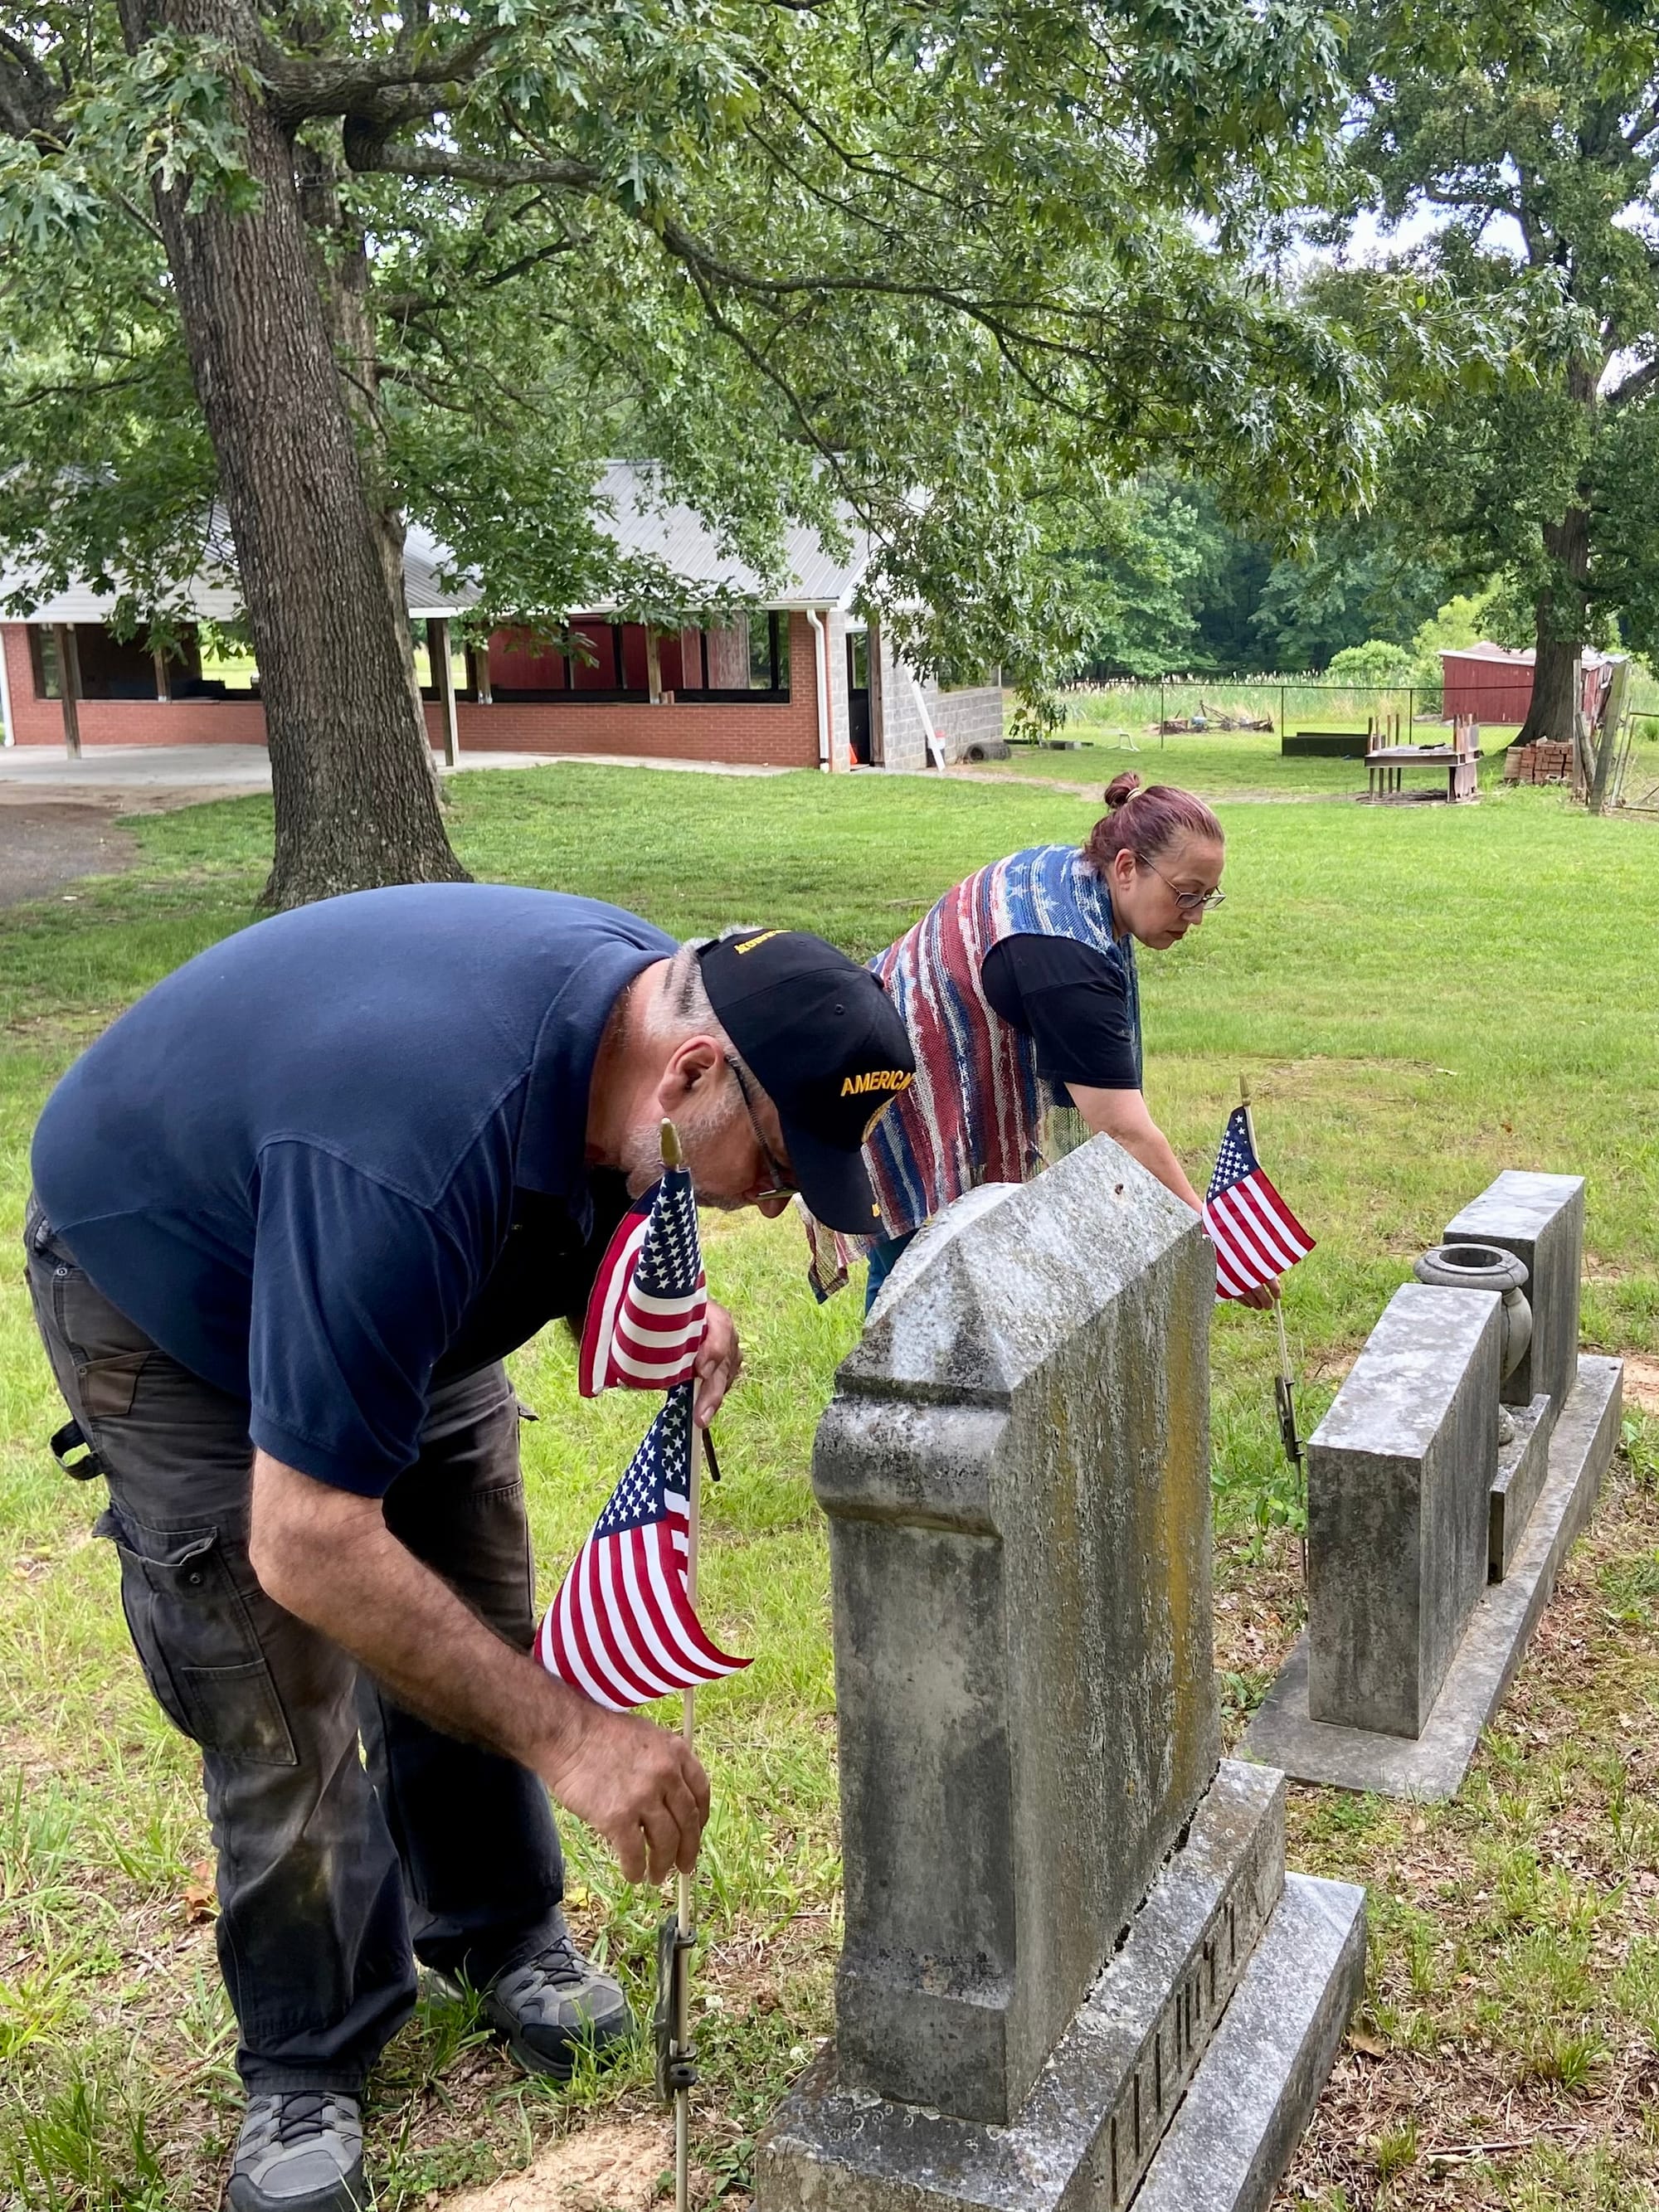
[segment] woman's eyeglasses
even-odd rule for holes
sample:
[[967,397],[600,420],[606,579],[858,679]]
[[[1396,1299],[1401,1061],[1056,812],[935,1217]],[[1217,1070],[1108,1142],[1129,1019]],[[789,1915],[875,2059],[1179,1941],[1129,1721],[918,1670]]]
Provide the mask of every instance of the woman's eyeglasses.
[[1144,860],[1139,864],[1146,866],[1170,889],[1179,908],[1185,913],[1198,913],[1212,911],[1225,902],[1225,895],[1218,888],[1202,893],[1182,891],[1164,874],[1149,862]]

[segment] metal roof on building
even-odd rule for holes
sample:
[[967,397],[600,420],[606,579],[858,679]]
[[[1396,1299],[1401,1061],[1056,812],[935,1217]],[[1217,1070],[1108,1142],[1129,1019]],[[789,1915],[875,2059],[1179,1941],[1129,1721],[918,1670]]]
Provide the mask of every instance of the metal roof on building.
[[1530,648],[1521,651],[1505,648],[1489,641],[1482,641],[1464,648],[1441,648],[1439,657],[1444,661],[1449,659],[1470,659],[1492,663],[1531,666],[1534,652]]
[[[106,620],[119,596],[116,589],[101,590],[87,580],[73,580],[65,589],[39,600],[27,617],[9,614],[6,603],[16,593],[33,593],[40,588],[40,577],[26,564],[0,564],[0,621],[23,621],[40,626],[59,623],[100,623]],[[189,615],[198,620],[230,622],[240,615],[240,600],[236,586],[234,552],[228,520],[222,507],[216,506],[210,518],[202,564],[185,586],[184,596]]]
[[599,500],[608,511],[606,527],[621,550],[659,562],[693,586],[718,587],[779,610],[840,605],[862,577],[870,554],[867,538],[848,524],[851,544],[846,561],[832,556],[814,529],[799,526],[785,532],[782,549],[783,573],[781,583],[769,589],[753,568],[720,550],[716,537],[690,507],[681,503],[663,504],[652,468],[621,461],[607,463],[598,488]]
[[[1514,649],[1505,648],[1489,641],[1482,641],[1464,648],[1441,648],[1438,653],[1443,663],[1450,660],[1471,660],[1530,669],[1535,660],[1534,648]],[[1621,656],[1607,654],[1587,646],[1582,649],[1578,656],[1583,666],[1590,669],[1598,668]]]
[[[784,534],[782,579],[769,588],[750,567],[721,550],[716,536],[688,506],[661,501],[650,467],[617,460],[606,464],[595,489],[599,525],[623,554],[642,558],[669,570],[684,583],[689,606],[714,589],[780,611],[842,605],[860,579],[868,561],[868,539],[855,532],[848,560],[833,558],[814,530],[798,526]],[[416,522],[406,532],[404,562],[405,599],[410,615],[417,619],[455,614],[477,604],[478,589],[463,578],[447,588],[441,579],[453,556],[430,532]],[[189,611],[197,619],[228,622],[241,614],[230,534],[222,510],[216,510],[209,536],[209,557],[185,589]],[[4,601],[15,592],[30,591],[34,580],[24,567],[0,567],[0,621],[22,619],[34,625],[103,622],[118,596],[79,581],[40,602],[26,618],[5,614]],[[613,609],[602,600],[568,610],[571,614],[607,614]]]

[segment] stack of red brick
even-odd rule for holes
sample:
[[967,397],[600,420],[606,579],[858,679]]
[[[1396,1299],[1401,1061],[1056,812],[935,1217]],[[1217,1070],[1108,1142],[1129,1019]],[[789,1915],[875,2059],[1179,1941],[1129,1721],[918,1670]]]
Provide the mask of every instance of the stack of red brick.
[[1504,757],[1504,778],[1505,781],[1536,784],[1571,781],[1572,771],[1572,748],[1566,743],[1540,741],[1522,746],[1510,746]]

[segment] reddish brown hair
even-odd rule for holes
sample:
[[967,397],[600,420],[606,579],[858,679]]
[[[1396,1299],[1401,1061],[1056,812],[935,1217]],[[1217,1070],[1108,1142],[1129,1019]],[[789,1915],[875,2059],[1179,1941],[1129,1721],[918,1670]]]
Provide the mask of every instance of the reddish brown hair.
[[1084,848],[1086,857],[1103,876],[1118,851],[1131,850],[1139,862],[1149,865],[1184,832],[1216,843],[1224,843],[1223,827],[1209,806],[1196,796],[1180,788],[1159,785],[1142,787],[1138,775],[1127,771],[1115,778],[1103,795],[1109,811],[1095,824]]

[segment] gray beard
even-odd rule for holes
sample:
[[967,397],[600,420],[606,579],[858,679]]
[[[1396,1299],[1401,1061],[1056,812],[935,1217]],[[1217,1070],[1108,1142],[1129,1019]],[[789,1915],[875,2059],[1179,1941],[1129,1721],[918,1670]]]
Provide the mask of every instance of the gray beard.
[[[708,1107],[684,1109],[674,1123],[699,1204],[726,1211],[739,1210],[745,1201],[739,1198],[720,1200],[706,1197],[699,1186],[698,1161],[707,1147],[717,1140],[744,1111],[734,1084],[722,1086],[717,1100]],[[663,1174],[659,1127],[654,1123],[629,1129],[623,1143],[623,1166],[630,1197],[641,1195]]]

